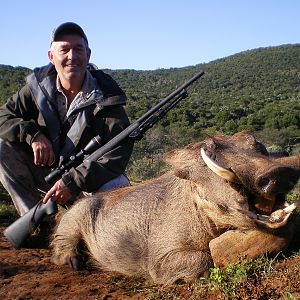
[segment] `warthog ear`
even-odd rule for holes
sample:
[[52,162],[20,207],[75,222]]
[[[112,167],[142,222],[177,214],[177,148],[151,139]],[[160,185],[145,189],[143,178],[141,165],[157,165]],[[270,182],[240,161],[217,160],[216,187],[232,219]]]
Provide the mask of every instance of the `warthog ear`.
[[200,152],[203,160],[209,169],[219,176],[231,182],[239,182],[238,178],[236,176],[232,171],[221,166],[214,161],[208,156],[203,148],[201,148]]
[[182,148],[184,149],[176,149],[169,152],[164,155],[164,162],[172,166],[173,168],[178,169],[183,169],[194,164],[196,161],[197,163],[197,157],[194,152],[187,148]]

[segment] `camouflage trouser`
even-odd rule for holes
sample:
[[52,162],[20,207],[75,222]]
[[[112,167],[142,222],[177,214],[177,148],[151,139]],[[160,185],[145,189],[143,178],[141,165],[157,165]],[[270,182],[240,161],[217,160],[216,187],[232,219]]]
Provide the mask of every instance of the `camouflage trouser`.
[[[33,157],[26,152],[21,144],[17,143],[10,143],[0,139],[0,181],[9,194],[19,214],[22,216],[39,201],[42,197],[39,189],[46,192],[51,186],[46,183],[44,179],[50,172],[50,168],[37,166],[33,163]],[[128,179],[125,175],[120,175],[100,187],[99,191],[108,191],[120,187],[129,185],[130,183]],[[90,195],[92,193],[83,193],[86,195]]]
[[50,173],[50,169],[45,167],[37,166],[33,163],[33,157],[29,155],[21,144],[17,143],[10,143],[0,139],[0,181],[11,197],[15,207],[20,215],[23,215],[41,199],[41,194],[38,189],[46,191],[51,187],[44,181],[44,177]]

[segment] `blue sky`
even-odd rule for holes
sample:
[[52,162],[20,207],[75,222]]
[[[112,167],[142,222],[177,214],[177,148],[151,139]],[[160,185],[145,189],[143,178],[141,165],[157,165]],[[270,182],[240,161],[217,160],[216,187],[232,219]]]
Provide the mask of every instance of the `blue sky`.
[[207,62],[243,51],[260,47],[276,46],[284,44],[294,44],[300,42],[300,0],[294,0],[114,0],[87,0],[83,1],[55,0],[50,1],[34,0],[10,0],[1,2],[0,33],[1,44],[0,51],[0,64],[33,68],[48,63],[47,53],[49,46],[50,35],[53,28],[66,21],[76,22],[83,27],[88,37],[92,51],[91,61],[95,63],[99,68],[120,69],[151,70],[160,68],[183,67]]

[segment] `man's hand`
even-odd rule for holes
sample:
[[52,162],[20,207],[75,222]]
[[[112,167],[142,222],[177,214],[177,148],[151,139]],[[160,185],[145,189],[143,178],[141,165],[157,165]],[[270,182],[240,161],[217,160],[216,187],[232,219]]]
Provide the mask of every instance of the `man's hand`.
[[36,165],[45,166],[51,166],[55,161],[55,155],[53,149],[52,144],[49,140],[44,134],[40,133],[34,139],[31,145],[33,150],[34,156],[34,162]]
[[46,203],[51,197],[52,201],[53,201],[57,203],[62,204],[66,203],[72,196],[68,188],[61,179],[59,180],[58,180],[46,194],[43,199],[43,203]]

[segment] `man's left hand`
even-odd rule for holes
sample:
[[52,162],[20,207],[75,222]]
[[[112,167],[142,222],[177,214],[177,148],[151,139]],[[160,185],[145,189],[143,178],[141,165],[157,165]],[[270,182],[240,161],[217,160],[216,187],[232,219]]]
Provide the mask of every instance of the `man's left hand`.
[[72,196],[68,188],[61,179],[59,180],[58,180],[46,194],[43,199],[43,203],[45,203],[50,199],[55,202],[59,204],[65,204]]

